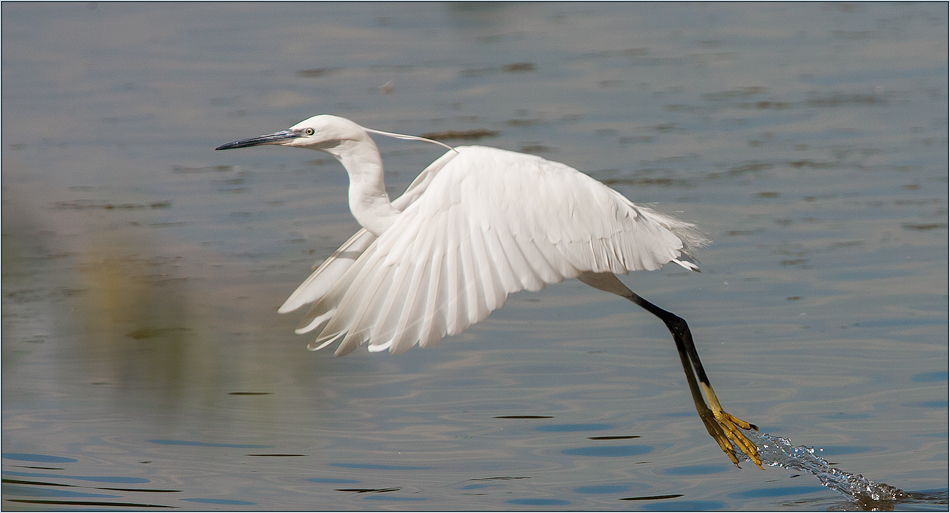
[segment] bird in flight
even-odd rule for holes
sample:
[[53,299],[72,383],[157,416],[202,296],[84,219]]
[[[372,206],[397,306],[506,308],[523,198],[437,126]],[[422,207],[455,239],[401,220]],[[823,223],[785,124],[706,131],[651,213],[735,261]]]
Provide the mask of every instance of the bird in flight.
[[[705,373],[686,321],[635,294],[615,274],[658,269],[671,262],[693,271],[699,270],[689,251],[709,243],[693,225],[636,204],[600,182],[568,166],[531,155],[480,146],[452,147],[422,138],[368,129],[341,117],[319,114],[282,131],[220,145],[216,151],[270,144],[324,151],[339,160],[349,175],[349,207],[362,228],[311,273],[278,310],[281,314],[312,305],[295,332],[318,334],[307,348],[317,350],[339,341],[335,355],[344,355],[365,343],[370,351],[404,352],[414,346],[431,347],[445,336],[458,334],[502,306],[509,294],[523,290],[535,291],[571,277],[635,303],[663,321],[673,336],[695,405],[708,432],[737,466],[736,447],[761,468],[757,447],[740,431],[758,428],[723,411]],[[391,202],[384,186],[383,161],[370,133],[441,144],[450,150],[424,169],[401,196]]]

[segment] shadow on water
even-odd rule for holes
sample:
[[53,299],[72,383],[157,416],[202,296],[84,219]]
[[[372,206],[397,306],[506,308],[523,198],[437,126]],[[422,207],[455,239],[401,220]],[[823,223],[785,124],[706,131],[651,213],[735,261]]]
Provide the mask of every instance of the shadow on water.
[[[876,483],[859,474],[853,474],[833,467],[823,458],[815,454],[816,448],[803,446],[794,446],[789,439],[743,430],[748,439],[756,445],[763,464],[781,467],[810,474],[818,478],[822,485],[843,495],[849,502],[832,509],[847,511],[893,511],[897,505],[944,506],[948,505],[948,490],[913,492],[908,492],[884,483]],[[740,451],[736,451],[741,461],[752,461]]]

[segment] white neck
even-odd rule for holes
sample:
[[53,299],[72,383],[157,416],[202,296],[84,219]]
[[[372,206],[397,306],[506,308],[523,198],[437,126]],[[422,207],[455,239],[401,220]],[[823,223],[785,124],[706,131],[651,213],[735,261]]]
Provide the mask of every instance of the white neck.
[[370,137],[364,133],[364,137],[357,140],[345,140],[332,149],[326,150],[340,160],[349,175],[350,183],[348,194],[350,209],[359,224],[368,231],[378,236],[391,226],[400,212],[393,207],[385,190],[383,165],[378,149]]

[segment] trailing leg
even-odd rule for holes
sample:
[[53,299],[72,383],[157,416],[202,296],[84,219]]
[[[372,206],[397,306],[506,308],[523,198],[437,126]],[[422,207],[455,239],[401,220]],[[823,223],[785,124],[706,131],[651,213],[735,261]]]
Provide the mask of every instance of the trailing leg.
[[[630,291],[626,298],[662,319],[672,334],[699,414],[709,432],[734,463],[738,466],[738,460],[734,453],[732,443],[739,447],[755,464],[761,468],[761,461],[757,453],[757,447],[738,429],[759,430],[756,426],[731,415],[723,410],[703,368],[687,323],[684,319],[660,308]],[[701,399],[703,395],[708,402],[709,406]],[[701,390],[701,396],[697,389]],[[697,377],[699,382],[697,387]]]
[[580,281],[599,289],[619,295],[629,300],[663,320],[672,334],[687,380],[696,409],[707,430],[734,464],[738,465],[738,459],[734,453],[733,443],[755,463],[761,469],[761,460],[758,456],[757,448],[739,429],[758,430],[756,426],[733,416],[723,410],[703,368],[686,320],[658,307],[633,292],[611,273],[584,273],[578,277]]

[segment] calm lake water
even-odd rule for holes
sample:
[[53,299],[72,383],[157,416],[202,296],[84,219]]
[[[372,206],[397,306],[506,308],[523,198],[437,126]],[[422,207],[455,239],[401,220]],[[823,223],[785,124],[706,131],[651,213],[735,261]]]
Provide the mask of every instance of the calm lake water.
[[[669,267],[624,278],[636,292],[688,319],[707,370],[726,410],[796,444],[817,446],[836,467],[913,492],[948,489],[948,14],[946,4],[711,4],[15,3],[2,3],[2,459],[4,509],[153,508],[264,510],[813,510],[849,506],[812,477],[777,468],[733,467],[704,429],[694,410],[674,345],[662,323],[624,301],[571,280],[536,293],[517,293],[486,321],[431,348],[399,355],[305,351],[311,337],[294,335],[297,314],[279,316],[275,310],[310,270],[358,228],[345,203],[347,177],[338,162],[321,153],[269,147],[215,153],[218,144],[285,128],[316,113],[334,113],[375,129],[413,134],[483,131],[477,143],[540,155],[578,168],[630,197],[697,223],[715,243],[699,253],[702,275]],[[427,144],[379,139],[392,197],[444,150]]]

